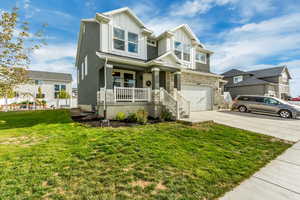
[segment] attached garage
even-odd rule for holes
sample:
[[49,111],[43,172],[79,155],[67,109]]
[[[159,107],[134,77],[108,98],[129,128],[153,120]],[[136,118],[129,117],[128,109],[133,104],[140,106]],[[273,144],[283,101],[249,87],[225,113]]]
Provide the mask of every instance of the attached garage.
[[183,85],[181,89],[181,92],[184,97],[189,101],[190,101],[190,106],[191,112],[203,111],[208,110],[212,110],[213,103],[212,93],[213,95],[212,89],[211,87],[205,86],[185,86]]

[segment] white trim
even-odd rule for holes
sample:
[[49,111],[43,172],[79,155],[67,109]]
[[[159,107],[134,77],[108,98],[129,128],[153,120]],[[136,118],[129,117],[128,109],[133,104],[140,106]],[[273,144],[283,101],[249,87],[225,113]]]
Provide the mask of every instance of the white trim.
[[222,78],[225,77],[220,75],[214,74],[203,72],[193,71],[184,69],[180,70],[185,73],[195,74],[199,75],[208,76],[219,78]]
[[182,64],[180,59],[175,55],[173,51],[169,51],[156,58],[153,60],[158,60],[162,59],[167,56],[169,55],[173,57],[176,61],[177,62],[180,64]]
[[160,71],[160,69],[156,67],[155,67],[151,69],[151,72],[156,71]]
[[151,33],[152,33],[154,32],[148,29],[144,27],[146,27],[144,23],[139,19],[131,9],[127,7],[122,7],[124,8],[117,9],[110,11],[102,13],[105,15],[114,15],[119,13],[126,12],[139,24],[139,26],[144,28],[144,32]]

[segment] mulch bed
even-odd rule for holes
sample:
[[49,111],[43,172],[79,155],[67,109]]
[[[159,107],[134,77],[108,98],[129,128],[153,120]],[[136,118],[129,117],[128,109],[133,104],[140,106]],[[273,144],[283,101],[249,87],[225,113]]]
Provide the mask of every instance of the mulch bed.
[[[122,121],[112,120],[106,121],[102,118],[99,117],[95,115],[89,115],[85,116],[74,116],[72,117],[73,121],[94,127],[111,127],[115,128],[122,127],[132,127],[140,125],[142,125],[136,122]],[[161,122],[161,120],[149,118],[147,124],[153,124]]]

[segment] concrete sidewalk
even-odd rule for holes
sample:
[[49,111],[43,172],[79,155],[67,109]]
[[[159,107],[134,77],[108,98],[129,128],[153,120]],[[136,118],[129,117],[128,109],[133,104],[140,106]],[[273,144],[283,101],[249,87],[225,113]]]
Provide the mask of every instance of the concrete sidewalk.
[[300,142],[297,142],[293,147],[289,149],[283,154],[256,173],[249,179],[245,181],[230,192],[226,193],[224,197],[220,198],[222,200],[288,200],[300,200]]

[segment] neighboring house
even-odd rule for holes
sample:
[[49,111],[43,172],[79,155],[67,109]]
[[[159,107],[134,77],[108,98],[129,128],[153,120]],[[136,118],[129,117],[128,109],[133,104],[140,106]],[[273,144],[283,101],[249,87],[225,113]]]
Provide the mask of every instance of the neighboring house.
[[244,71],[233,69],[222,74],[228,82],[225,86],[225,91],[230,92],[232,97],[234,98],[238,95],[259,95],[272,96],[284,99],[288,98],[290,96],[290,92],[289,81],[291,77],[287,67],[285,66],[278,67],[270,68],[260,70],[250,71]]
[[[57,97],[59,91],[64,90],[71,95],[72,91],[72,78],[71,74],[40,71],[27,70],[28,74],[27,75],[29,80],[28,83],[17,86],[14,90],[16,93],[16,97],[12,99],[9,99],[9,103],[18,103],[24,101],[34,101],[38,94],[39,87],[43,95],[41,99],[45,100],[48,106],[54,105],[56,108],[57,104],[64,105],[66,104],[66,100],[61,100],[59,103]],[[0,104],[4,104],[4,100],[2,100]]]
[[128,113],[141,109],[147,110],[151,116],[158,117],[162,108],[167,108],[177,118],[187,115],[192,111],[212,110],[218,107],[223,81],[221,76],[210,72],[210,57],[213,52],[206,49],[187,25],[181,25],[165,32],[158,36],[154,36],[152,31],[146,28],[143,22],[128,8],[122,8],[108,12],[96,14],[95,18],[81,20],[76,60],[78,87],[78,106],[85,110],[94,110],[103,116],[106,109],[107,118],[113,118],[119,110]]

